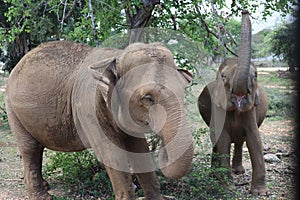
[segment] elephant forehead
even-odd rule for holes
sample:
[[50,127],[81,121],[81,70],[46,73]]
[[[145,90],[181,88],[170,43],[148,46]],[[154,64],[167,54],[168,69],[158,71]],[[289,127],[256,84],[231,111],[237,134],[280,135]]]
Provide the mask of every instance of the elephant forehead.
[[227,65],[222,69],[221,74],[228,75],[233,75],[234,72],[237,67],[237,64],[233,64],[235,65]]
[[[119,92],[121,98],[128,98],[138,90],[143,91],[151,91],[155,85],[159,85],[159,87],[164,88],[168,91],[170,91],[180,98],[184,95],[184,81],[182,77],[176,69],[166,66],[159,66],[152,64],[145,64],[134,68],[129,71],[120,78],[116,84],[116,88]],[[143,88],[143,90],[140,89]]]
[[150,47],[152,48],[143,48],[129,51],[125,51],[116,61],[117,65],[117,69],[120,75],[121,76],[133,68],[136,67],[147,64],[164,65],[166,65],[170,67],[175,68],[175,65],[172,53],[167,49],[165,48]]
[[256,73],[257,70],[255,65],[253,64],[251,64],[250,67],[250,74],[252,74],[252,75]]

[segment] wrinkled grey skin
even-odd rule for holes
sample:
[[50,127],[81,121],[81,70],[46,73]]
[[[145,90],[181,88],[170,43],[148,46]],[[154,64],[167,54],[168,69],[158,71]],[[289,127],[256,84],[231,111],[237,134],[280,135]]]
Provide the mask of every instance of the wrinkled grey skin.
[[[163,199],[160,190],[159,182],[155,173],[155,166],[150,156],[147,141],[142,136],[144,132],[153,131],[161,137],[164,146],[160,153],[159,164],[163,173],[170,178],[179,178],[186,174],[192,162],[193,154],[192,138],[183,113],[183,95],[184,87],[192,77],[187,71],[177,70],[173,60],[173,56],[169,50],[160,44],[134,44],[123,50],[105,48],[101,49],[65,41],[59,41],[42,44],[24,56],[11,73],[8,82],[5,98],[9,122],[23,160],[25,176],[24,178],[29,200],[52,199],[47,191],[50,185],[41,177],[43,148],[66,152],[77,151],[92,147],[99,161],[103,162],[112,183],[116,199],[136,199],[132,185],[132,173],[135,173],[145,194],[145,199]],[[175,149],[170,144],[175,140],[182,140],[187,142],[188,146],[183,147],[179,146]],[[164,81],[181,85],[181,89],[171,90],[163,85]],[[141,74],[137,73],[140,65],[148,67]],[[145,155],[142,160],[136,160],[136,154]],[[170,162],[175,154],[179,157]],[[136,89],[131,92],[133,86],[140,86]],[[151,171],[143,167],[152,166]],[[163,116],[161,112],[162,107],[165,109]],[[158,124],[163,120],[165,124]],[[168,70],[173,74],[168,74]],[[127,105],[125,101],[130,101]],[[131,121],[126,118],[131,117]],[[181,154],[177,155],[178,150]]]
[[[215,157],[213,154],[212,166],[230,167],[230,151],[231,143],[234,143],[234,153],[232,161],[232,166],[233,170],[237,175],[245,172],[242,162],[242,146],[245,141],[249,150],[253,172],[252,177],[251,192],[254,194],[266,195],[267,191],[265,181],[265,168],[262,149],[262,144],[258,128],[262,123],[266,115],[268,107],[268,102],[267,97],[262,88],[258,86],[256,67],[250,62],[251,54],[251,25],[248,12],[243,12],[240,50],[238,59],[226,59],[220,66],[218,72],[217,79],[206,86],[201,93],[198,99],[198,106],[201,116],[209,127],[210,125],[211,138],[213,145],[213,153],[217,154]],[[231,177],[231,171],[226,175]]]

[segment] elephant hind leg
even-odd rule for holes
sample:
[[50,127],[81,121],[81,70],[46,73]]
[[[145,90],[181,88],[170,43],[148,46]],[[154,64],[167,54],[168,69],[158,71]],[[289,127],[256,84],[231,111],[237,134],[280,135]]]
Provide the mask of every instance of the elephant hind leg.
[[49,184],[42,177],[42,159],[43,151],[44,147],[40,144],[30,135],[17,118],[15,114],[8,108],[8,118],[10,126],[17,143],[20,153],[22,157],[24,170],[24,180],[28,195],[30,200],[40,200],[38,199],[48,200],[52,199],[50,194],[46,191],[49,190]]
[[242,164],[242,152],[243,142],[239,142],[234,144],[234,153],[232,161],[232,168],[234,173],[237,174],[241,174],[245,173],[245,170]]

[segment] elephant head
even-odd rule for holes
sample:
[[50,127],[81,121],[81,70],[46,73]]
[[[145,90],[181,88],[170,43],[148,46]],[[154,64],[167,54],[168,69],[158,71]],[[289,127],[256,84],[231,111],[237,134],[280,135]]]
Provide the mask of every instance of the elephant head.
[[[129,46],[121,53],[91,66],[90,71],[93,77],[97,82],[97,87],[100,92],[94,97],[101,100],[96,100],[96,104],[100,101],[106,103],[106,108],[100,112],[106,116],[106,122],[100,122],[102,128],[107,124],[113,122],[113,127],[106,127],[119,130],[124,133],[131,136],[143,138],[145,133],[155,132],[162,140],[163,145],[159,153],[159,166],[166,177],[171,178],[179,178],[186,174],[192,162],[193,154],[193,148],[192,135],[184,113],[183,102],[184,104],[184,89],[193,76],[186,71],[181,69],[177,69],[174,62],[172,53],[165,47],[160,44],[146,44],[136,43]],[[144,162],[143,160],[134,160],[138,155],[132,155],[131,159],[132,165],[129,170],[133,169],[135,173],[144,171],[148,166],[144,166],[139,169],[138,165]],[[127,152],[125,156],[130,157],[131,153]],[[105,68],[104,72],[100,71]]]
[[252,62],[251,64],[251,24],[248,11],[242,11],[242,18],[241,39],[239,49],[239,55],[238,59],[227,59],[220,65],[217,77],[217,82],[213,90],[212,97],[213,102],[217,105],[221,105],[224,110],[232,110],[236,109],[240,112],[244,112],[252,109],[255,104],[258,104],[258,96],[259,94],[257,88],[257,72],[256,68]]

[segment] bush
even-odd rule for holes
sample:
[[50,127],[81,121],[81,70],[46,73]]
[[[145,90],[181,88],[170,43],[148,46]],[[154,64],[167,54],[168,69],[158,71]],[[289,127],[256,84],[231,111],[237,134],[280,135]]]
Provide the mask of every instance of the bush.
[[[199,155],[195,155],[195,159],[188,174],[182,178],[178,180],[170,180],[160,175],[161,183],[161,188],[164,194],[174,196],[179,200],[183,200],[190,199],[188,200],[205,199],[232,199],[236,194],[235,188],[231,188],[229,179],[224,176],[228,169],[224,168],[212,168],[210,165],[211,155],[201,155],[197,154]],[[227,191],[224,186],[230,188],[231,192]],[[219,179],[215,178],[214,174],[218,174]]]
[[4,98],[4,93],[0,93],[0,126],[3,128],[8,129],[8,120],[6,111],[5,107]]
[[47,162],[44,168],[46,177],[50,178],[54,178],[63,182],[62,186],[67,188],[71,188],[70,192],[78,196],[79,195],[82,197],[86,196],[90,197],[112,198],[113,193],[112,186],[110,182],[109,178],[102,164],[98,162],[95,156],[89,151],[85,149],[85,151],[78,152],[64,153],[60,152],[46,151]]

